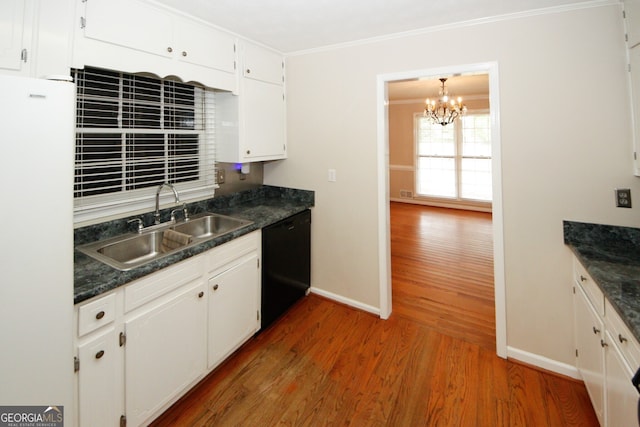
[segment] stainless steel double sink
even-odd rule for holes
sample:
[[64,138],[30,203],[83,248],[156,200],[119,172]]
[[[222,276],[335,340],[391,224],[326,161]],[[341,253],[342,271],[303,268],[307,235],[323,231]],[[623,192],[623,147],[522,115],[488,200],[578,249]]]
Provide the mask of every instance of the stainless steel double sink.
[[[79,251],[118,270],[126,271],[146,264],[161,258],[232,232],[249,225],[253,222],[251,221],[212,213],[207,212],[196,215],[185,221],[163,225],[153,226],[139,233],[130,233],[99,241],[82,245],[75,247]],[[191,236],[190,242],[174,249],[163,251],[162,246],[164,234],[167,230],[173,230]]]

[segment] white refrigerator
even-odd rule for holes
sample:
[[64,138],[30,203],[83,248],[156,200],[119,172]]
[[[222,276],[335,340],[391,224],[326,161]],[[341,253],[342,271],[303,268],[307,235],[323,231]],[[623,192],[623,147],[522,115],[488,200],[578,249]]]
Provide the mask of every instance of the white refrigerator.
[[64,406],[65,427],[74,424],[73,391],[73,193],[75,94],[74,83],[19,77],[0,76],[0,217],[0,405],[31,405]]

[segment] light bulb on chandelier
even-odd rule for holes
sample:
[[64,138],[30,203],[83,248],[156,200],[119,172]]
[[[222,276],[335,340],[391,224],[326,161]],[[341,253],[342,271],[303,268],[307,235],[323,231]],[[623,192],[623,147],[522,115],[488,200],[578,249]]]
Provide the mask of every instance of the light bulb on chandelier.
[[446,78],[441,78],[439,79],[442,85],[439,92],[440,99],[434,100],[427,99],[425,109],[423,115],[431,119],[433,123],[439,124],[445,126],[453,122],[457,118],[465,114],[467,110],[466,106],[462,102],[462,98],[458,96],[457,101],[453,99],[449,100],[448,92],[445,86]]

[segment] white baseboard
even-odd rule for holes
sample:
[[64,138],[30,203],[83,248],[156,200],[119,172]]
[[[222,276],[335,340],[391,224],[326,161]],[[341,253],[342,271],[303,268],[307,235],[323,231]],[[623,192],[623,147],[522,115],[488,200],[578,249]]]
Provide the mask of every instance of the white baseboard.
[[575,366],[556,361],[545,357],[508,346],[507,349],[507,357],[513,359],[562,375],[579,380],[582,380],[578,370]]
[[380,309],[360,302],[355,300],[350,299],[315,287],[311,287],[310,292],[323,297],[355,308],[361,310],[380,316]]

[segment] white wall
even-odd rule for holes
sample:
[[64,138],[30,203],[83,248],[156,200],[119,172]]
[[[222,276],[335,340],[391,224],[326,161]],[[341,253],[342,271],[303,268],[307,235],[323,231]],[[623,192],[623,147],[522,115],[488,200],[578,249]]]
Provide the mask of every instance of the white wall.
[[[377,199],[376,174],[376,75],[494,61],[499,65],[507,316],[507,342],[510,347],[573,365],[573,339],[570,253],[563,244],[562,219],[633,226],[640,226],[638,210],[614,208],[613,188],[630,186],[635,204],[640,207],[640,179],[632,176],[630,131],[623,33],[619,5],[600,3],[597,7],[510,19],[471,26],[447,29],[381,41],[289,56],[287,64],[288,141],[289,160],[265,165],[265,183],[316,190],[316,206],[313,213],[312,286],[374,308],[379,307]],[[337,169],[337,182],[327,182],[327,168]]]

